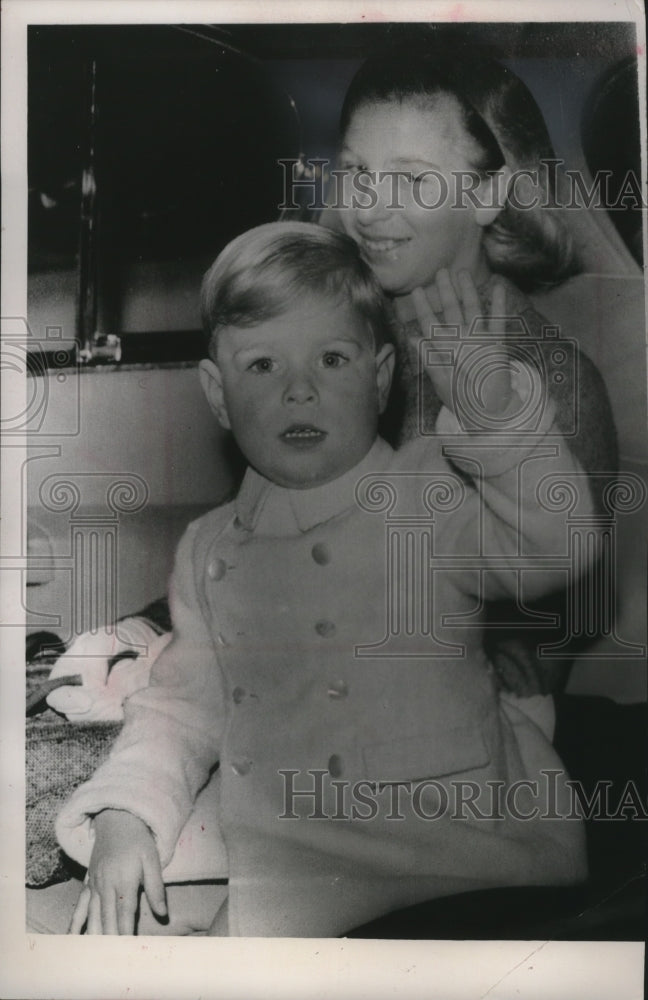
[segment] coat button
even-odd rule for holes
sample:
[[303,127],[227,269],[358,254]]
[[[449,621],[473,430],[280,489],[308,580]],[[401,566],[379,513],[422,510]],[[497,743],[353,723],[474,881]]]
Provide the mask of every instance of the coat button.
[[327,694],[329,698],[335,700],[345,698],[348,694],[348,684],[343,680],[337,680],[329,683]]
[[221,579],[225,576],[227,568],[225,561],[219,558],[212,561],[208,564],[207,571],[209,578],[216,581]]
[[328,763],[328,770],[332,778],[340,778],[343,772],[342,759],[337,753],[330,756]]
[[240,704],[244,699],[246,694],[245,690],[238,686],[233,689],[232,694],[232,698],[235,704]]
[[312,557],[315,562],[320,565],[325,565],[331,561],[331,554],[329,548],[325,543],[320,542],[313,545],[311,552]]
[[233,772],[238,776],[246,776],[250,771],[252,767],[252,762],[246,759],[239,759],[232,762],[231,767]]
[[333,622],[326,620],[320,620],[315,625],[315,630],[317,634],[323,637],[329,637],[335,634],[336,630],[336,626]]

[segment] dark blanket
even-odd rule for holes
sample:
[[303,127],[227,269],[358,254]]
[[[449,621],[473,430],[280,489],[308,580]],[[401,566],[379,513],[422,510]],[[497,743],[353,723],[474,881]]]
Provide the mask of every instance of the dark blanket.
[[[27,718],[26,733],[26,884],[31,887],[40,887],[67,879],[75,871],[72,863],[64,857],[58,846],[54,831],[54,819],[60,807],[78,785],[88,779],[107,756],[114,740],[121,727],[121,723],[95,723],[83,725],[69,723],[50,709]],[[48,676],[51,665],[41,665],[27,669],[27,690],[29,694],[40,686]]]

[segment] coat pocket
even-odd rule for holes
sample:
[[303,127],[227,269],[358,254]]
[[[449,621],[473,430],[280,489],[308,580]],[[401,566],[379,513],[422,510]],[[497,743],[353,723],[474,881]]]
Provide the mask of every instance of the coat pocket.
[[412,781],[470,771],[484,767],[490,763],[490,755],[479,725],[455,727],[442,731],[417,735],[382,743],[367,745],[362,749],[366,777],[370,780],[379,782]]

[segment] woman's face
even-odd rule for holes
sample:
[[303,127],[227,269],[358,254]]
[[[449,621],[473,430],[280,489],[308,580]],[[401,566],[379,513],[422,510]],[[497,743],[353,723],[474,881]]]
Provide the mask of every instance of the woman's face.
[[[386,101],[360,105],[353,115],[343,140],[340,164],[344,177],[345,208],[340,211],[345,231],[357,242],[385,291],[397,295],[405,294],[418,286],[426,287],[432,284],[439,269],[445,267],[452,273],[466,268],[477,281],[488,273],[481,246],[483,218],[467,196],[461,197],[461,184],[466,188],[477,181],[469,157],[475,153],[474,141],[465,131],[457,102],[450,95],[440,95],[433,107],[426,108],[414,101]],[[361,195],[362,187],[371,189],[371,194]]]

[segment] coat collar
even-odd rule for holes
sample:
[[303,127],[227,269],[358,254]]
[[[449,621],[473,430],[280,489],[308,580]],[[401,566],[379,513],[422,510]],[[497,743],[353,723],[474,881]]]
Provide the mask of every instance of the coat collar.
[[353,505],[356,483],[367,473],[384,471],[393,453],[392,448],[379,437],[366,456],[354,467],[333,481],[310,489],[289,489],[276,485],[249,466],[235,502],[237,518],[241,526],[249,530],[255,529],[262,511],[271,494],[286,501],[292,512],[297,528],[304,532],[338,515]]

